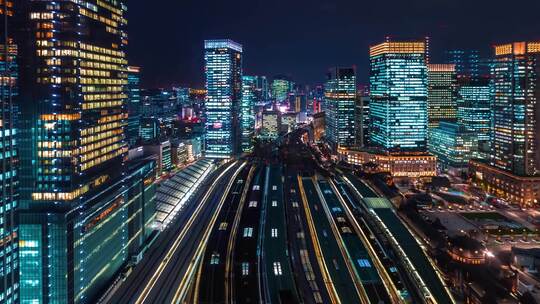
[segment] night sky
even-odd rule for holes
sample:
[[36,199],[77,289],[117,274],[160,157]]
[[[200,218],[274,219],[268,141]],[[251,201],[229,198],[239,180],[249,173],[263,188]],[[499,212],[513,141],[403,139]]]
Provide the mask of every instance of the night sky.
[[493,44],[518,40],[540,40],[540,0],[302,0],[134,0],[128,2],[129,33],[130,37],[129,56],[130,64],[142,66],[142,84],[145,88],[178,85],[203,87],[203,39],[230,38],[244,45],[244,75],[290,75],[297,83],[312,84],[322,82],[328,67],[357,65],[358,81],[366,83],[368,74],[368,46],[380,42],[387,36],[397,38],[416,38],[431,37],[432,63],[441,58],[444,50],[451,48],[477,49],[489,55]]

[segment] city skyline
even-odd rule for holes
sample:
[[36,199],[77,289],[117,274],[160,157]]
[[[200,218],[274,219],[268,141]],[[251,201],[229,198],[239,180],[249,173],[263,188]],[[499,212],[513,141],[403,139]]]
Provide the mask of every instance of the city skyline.
[[[229,38],[239,42],[252,51],[244,57],[247,75],[291,75],[296,82],[307,84],[324,83],[326,70],[332,66],[357,66],[358,83],[367,83],[369,67],[369,46],[378,43],[385,35],[397,39],[420,39],[430,35],[434,61],[441,61],[445,49],[478,49],[484,57],[492,54],[491,46],[495,44],[538,39],[540,22],[534,13],[540,10],[540,2],[530,1],[523,5],[507,6],[504,1],[454,1],[443,3],[422,0],[410,1],[361,2],[357,1],[300,1],[286,2],[240,1],[234,6],[227,6],[216,1],[195,1],[179,2],[167,0],[158,0],[155,5],[149,6],[142,2],[131,2],[128,14],[129,20],[148,20],[152,22],[131,22],[130,27],[130,64],[144,66],[146,71],[142,78],[143,87],[166,87],[174,84],[196,87],[204,87],[203,71],[204,63],[201,53],[204,39],[216,39]],[[519,24],[521,31],[516,31],[504,24]],[[161,31],[164,27],[172,30]]]
[[[135,17],[141,8],[125,0],[0,0],[0,131],[0,304],[297,303],[341,303],[444,304],[482,303],[540,304],[540,40],[535,13],[540,4],[503,6],[502,0],[471,4],[461,0],[441,4],[420,0],[361,3],[351,0],[248,1],[184,3],[178,6],[165,0],[145,6],[144,18]],[[152,32],[144,48],[137,47],[141,25]]]

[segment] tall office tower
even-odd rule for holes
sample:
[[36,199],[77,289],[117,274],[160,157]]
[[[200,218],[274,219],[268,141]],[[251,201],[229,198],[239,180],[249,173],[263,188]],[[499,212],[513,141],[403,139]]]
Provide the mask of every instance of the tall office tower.
[[438,126],[440,121],[455,121],[457,117],[456,96],[456,81],[455,66],[451,64],[428,64],[428,124],[429,128],[434,128]]
[[540,199],[540,123],[538,119],[540,115],[540,42],[518,42],[509,44],[496,45],[494,66],[492,73],[494,96],[492,103],[491,156],[488,164],[478,162],[471,164],[473,175],[488,191],[501,198],[526,206],[537,205]]
[[248,153],[253,151],[253,140],[255,129],[255,104],[257,100],[257,76],[242,76],[242,99],[240,115],[241,132],[242,136],[241,141],[241,146],[242,152]]
[[292,81],[287,77],[285,76],[275,76],[272,82],[271,88],[272,92],[272,97],[276,102],[281,103],[286,101],[290,92],[293,90],[294,85]]
[[514,44],[500,45],[495,47],[496,56],[493,74],[494,92],[494,99],[492,109],[493,138],[491,164],[496,167],[520,176],[531,176],[540,174],[540,123],[538,119],[540,115],[540,60],[540,42],[519,42]]
[[140,67],[129,66],[128,69],[128,117],[127,136],[129,147],[134,146],[138,142],[139,138],[139,134],[141,115],[141,106],[140,83]]
[[486,159],[489,151],[489,145],[491,125],[491,107],[492,93],[490,83],[490,79],[487,77],[470,78],[472,77],[462,77],[458,80],[457,111],[458,123],[475,134],[479,145],[478,149],[479,153],[478,157]]
[[150,193],[140,194],[152,187],[152,163],[140,181],[141,188],[132,192],[133,181],[126,180],[132,175],[126,162],[128,152],[124,131],[127,126],[128,78],[128,65],[125,51],[127,43],[126,24],[126,7],[123,1],[58,1],[46,0],[42,1],[19,1],[21,10],[17,14],[20,33],[15,38],[19,47],[20,94],[17,99],[21,110],[19,145],[21,163],[20,186],[20,249],[21,262],[20,297],[22,303],[94,303],[121,268],[133,257],[140,253],[137,239],[145,237],[152,220],[152,201]]
[[327,139],[334,148],[343,147],[351,147],[355,146],[355,126],[356,104],[356,74],[354,68],[336,68],[330,69],[325,87],[325,100],[324,104],[326,124],[325,130]]
[[205,40],[205,63],[207,96],[206,97],[206,156],[210,158],[230,158],[237,154],[240,150],[240,137],[239,114],[241,101],[242,85],[242,46],[231,40]]
[[20,294],[19,287],[19,233],[17,215],[17,211],[19,207],[18,182],[18,161],[16,135],[16,109],[14,105],[14,98],[17,93],[18,71],[16,59],[18,50],[13,40],[12,21],[13,13],[13,2],[9,0],[0,2],[0,73],[2,81],[0,81],[0,152],[2,156],[0,163],[0,205],[2,209],[0,216],[1,227],[0,234],[1,239],[0,250],[2,254],[0,258],[0,303],[19,303]]
[[397,42],[387,41],[370,48],[371,69],[370,74],[370,138],[371,144],[381,147],[388,151],[425,151],[427,144],[427,69],[425,59],[425,42]]

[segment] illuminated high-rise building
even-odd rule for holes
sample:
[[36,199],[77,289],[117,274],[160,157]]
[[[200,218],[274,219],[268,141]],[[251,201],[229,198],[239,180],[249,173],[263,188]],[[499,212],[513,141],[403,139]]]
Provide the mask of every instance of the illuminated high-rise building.
[[129,146],[135,145],[139,139],[139,134],[141,115],[140,75],[140,67],[129,66],[128,69],[128,113],[127,140],[128,139]]
[[455,66],[451,64],[428,64],[428,97],[427,101],[428,105],[428,124],[429,128],[434,128],[438,126],[440,121],[455,121],[457,118],[456,95],[456,79]]
[[493,93],[491,124],[491,149],[489,162],[472,162],[470,168],[475,181],[497,197],[526,206],[538,205],[540,201],[540,123],[538,119],[540,115],[540,42],[517,42],[495,46],[495,59],[492,71]]
[[128,121],[128,63],[126,57],[127,35],[125,30],[127,23],[125,1],[58,1],[19,1],[18,24],[22,25],[15,39],[19,47],[20,94],[17,99],[21,114],[19,119],[20,183],[20,298],[22,303],[88,303],[95,302],[119,271],[133,258],[139,255],[149,234],[154,211],[152,191],[155,166],[153,162],[142,162],[136,165],[127,162],[127,146],[125,131]]
[[241,103],[242,85],[242,46],[231,40],[205,40],[205,67],[207,96],[206,97],[206,156],[210,158],[231,158],[240,152],[241,132],[239,117]]
[[[16,135],[18,131],[16,128],[17,110],[14,104],[18,89],[18,67],[17,63],[18,49],[13,40],[12,18],[14,13],[13,1],[5,0],[0,3],[0,72],[2,76],[0,83],[0,152],[2,156],[0,160],[0,221],[1,225],[0,234],[2,241],[0,245],[0,292],[0,303],[19,303],[20,296],[19,279],[20,256],[19,251],[19,234],[17,212],[19,207],[18,178],[19,173],[18,166],[18,155]],[[14,8],[18,10],[19,6]]]
[[255,104],[257,100],[257,77],[253,76],[242,76],[242,91],[241,116],[240,120],[241,124],[241,132],[242,136],[241,141],[241,146],[242,152],[248,153],[253,151],[253,140],[255,129]]
[[491,114],[492,90],[489,77],[479,77],[475,78],[469,77],[460,77],[458,81],[457,104],[457,120],[459,124],[464,126],[467,130],[472,131],[477,139],[478,145],[476,158],[489,159],[491,126]]
[[463,125],[468,129],[476,132],[479,141],[487,141],[490,139],[491,117],[491,105],[492,95],[489,78],[480,78],[476,79],[466,78],[460,78],[458,83],[457,106],[457,113],[458,122]]
[[397,42],[387,41],[370,48],[371,69],[370,74],[370,140],[372,144],[389,151],[425,151],[427,144],[427,127],[428,123],[427,108],[427,86],[426,47],[425,42]]
[[356,73],[354,68],[336,68],[330,69],[325,87],[325,95],[324,108],[326,124],[325,128],[326,138],[334,148],[343,147],[353,147],[356,142],[355,124],[356,104]]
[[273,98],[276,102],[281,103],[286,101],[290,92],[292,92],[294,85],[292,81],[287,77],[285,76],[275,76],[272,82],[271,89]]
[[496,57],[493,73],[494,97],[492,108],[492,123],[493,127],[491,164],[496,167],[522,176],[540,175],[540,123],[538,119],[540,115],[540,102],[539,98],[540,90],[540,42],[519,42],[514,44],[499,45],[495,47]]

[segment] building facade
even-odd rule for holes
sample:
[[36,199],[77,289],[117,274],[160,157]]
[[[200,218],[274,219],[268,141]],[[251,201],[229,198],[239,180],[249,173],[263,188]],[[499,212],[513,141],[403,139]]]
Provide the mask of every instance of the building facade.
[[363,166],[366,171],[375,172],[383,172],[388,173],[392,176],[398,178],[414,178],[431,177],[437,175],[437,157],[427,153],[417,152],[403,152],[395,153],[383,151],[363,149],[360,150],[340,148],[338,152],[340,159],[352,165]]
[[540,198],[539,184],[540,170],[540,101],[540,42],[516,42],[495,46],[495,60],[492,72],[494,95],[492,106],[491,129],[491,148],[489,162],[484,163],[478,162],[471,163],[471,175],[476,182],[481,185],[489,192],[500,198],[525,206],[538,205]]
[[468,166],[468,162],[477,155],[478,143],[478,138],[474,132],[466,129],[464,126],[454,122],[449,122],[441,121],[438,126],[432,129],[430,133],[429,147],[429,151],[436,156],[444,168],[463,168]]
[[370,48],[370,59],[371,63],[370,78],[370,138],[371,144],[389,151],[425,151],[427,147],[427,127],[428,123],[427,106],[427,82],[426,49],[425,42],[395,42],[387,41]]
[[18,84],[19,74],[17,61],[18,47],[13,40],[15,33],[12,27],[12,22],[14,11],[20,9],[11,0],[1,2],[0,17],[0,71],[2,79],[0,83],[0,152],[2,156],[0,160],[0,220],[1,224],[0,237],[2,241],[0,245],[0,292],[0,303],[19,303],[20,298],[19,277],[20,261],[19,246],[20,232],[18,224],[19,192],[19,162],[17,136],[18,131],[16,126],[18,112],[15,102],[18,91]]
[[253,140],[255,129],[255,104],[257,100],[257,76],[242,76],[242,98],[240,118],[241,130],[242,137],[241,140],[241,151],[244,153],[248,153],[253,151]]
[[243,50],[241,45],[231,40],[205,40],[205,69],[207,94],[205,104],[206,102],[206,156],[210,158],[230,158],[236,155],[240,150],[241,135],[240,124],[240,111],[242,88],[242,54]]
[[325,93],[324,110],[326,118],[325,132],[327,141],[335,148],[340,147],[353,147],[356,143],[355,125],[356,115],[356,73],[354,68],[336,68],[331,68],[328,74],[327,81],[325,87]]
[[492,95],[489,78],[472,79],[470,78],[460,78],[458,83],[457,106],[457,121],[468,129],[473,131],[478,135],[478,140],[487,142],[490,138],[491,118],[491,105]]
[[455,121],[457,118],[457,111],[456,100],[457,96],[456,91],[457,88],[455,66],[451,64],[428,64],[428,97],[427,101],[428,107],[428,125],[430,129],[438,126],[441,121]]
[[126,5],[124,1],[107,1],[89,0],[84,2],[60,1],[20,1],[19,30],[16,40],[20,50],[20,95],[17,100],[21,113],[19,123],[21,131],[19,137],[21,161],[20,186],[20,249],[21,263],[20,298],[23,303],[86,303],[96,301],[120,269],[139,253],[135,239],[146,236],[139,233],[141,226],[134,223],[142,212],[151,218],[152,208],[143,211],[134,205],[141,196],[131,191],[135,184],[150,192],[142,196],[151,201],[151,190],[155,165],[150,165],[137,181],[128,179],[136,175],[126,161],[128,148],[124,133],[128,124],[128,65],[126,57],[127,35]]
[[262,126],[261,130],[259,134],[259,138],[266,140],[274,140],[278,138],[280,130],[281,120],[281,114],[277,111],[264,111],[262,115]]

